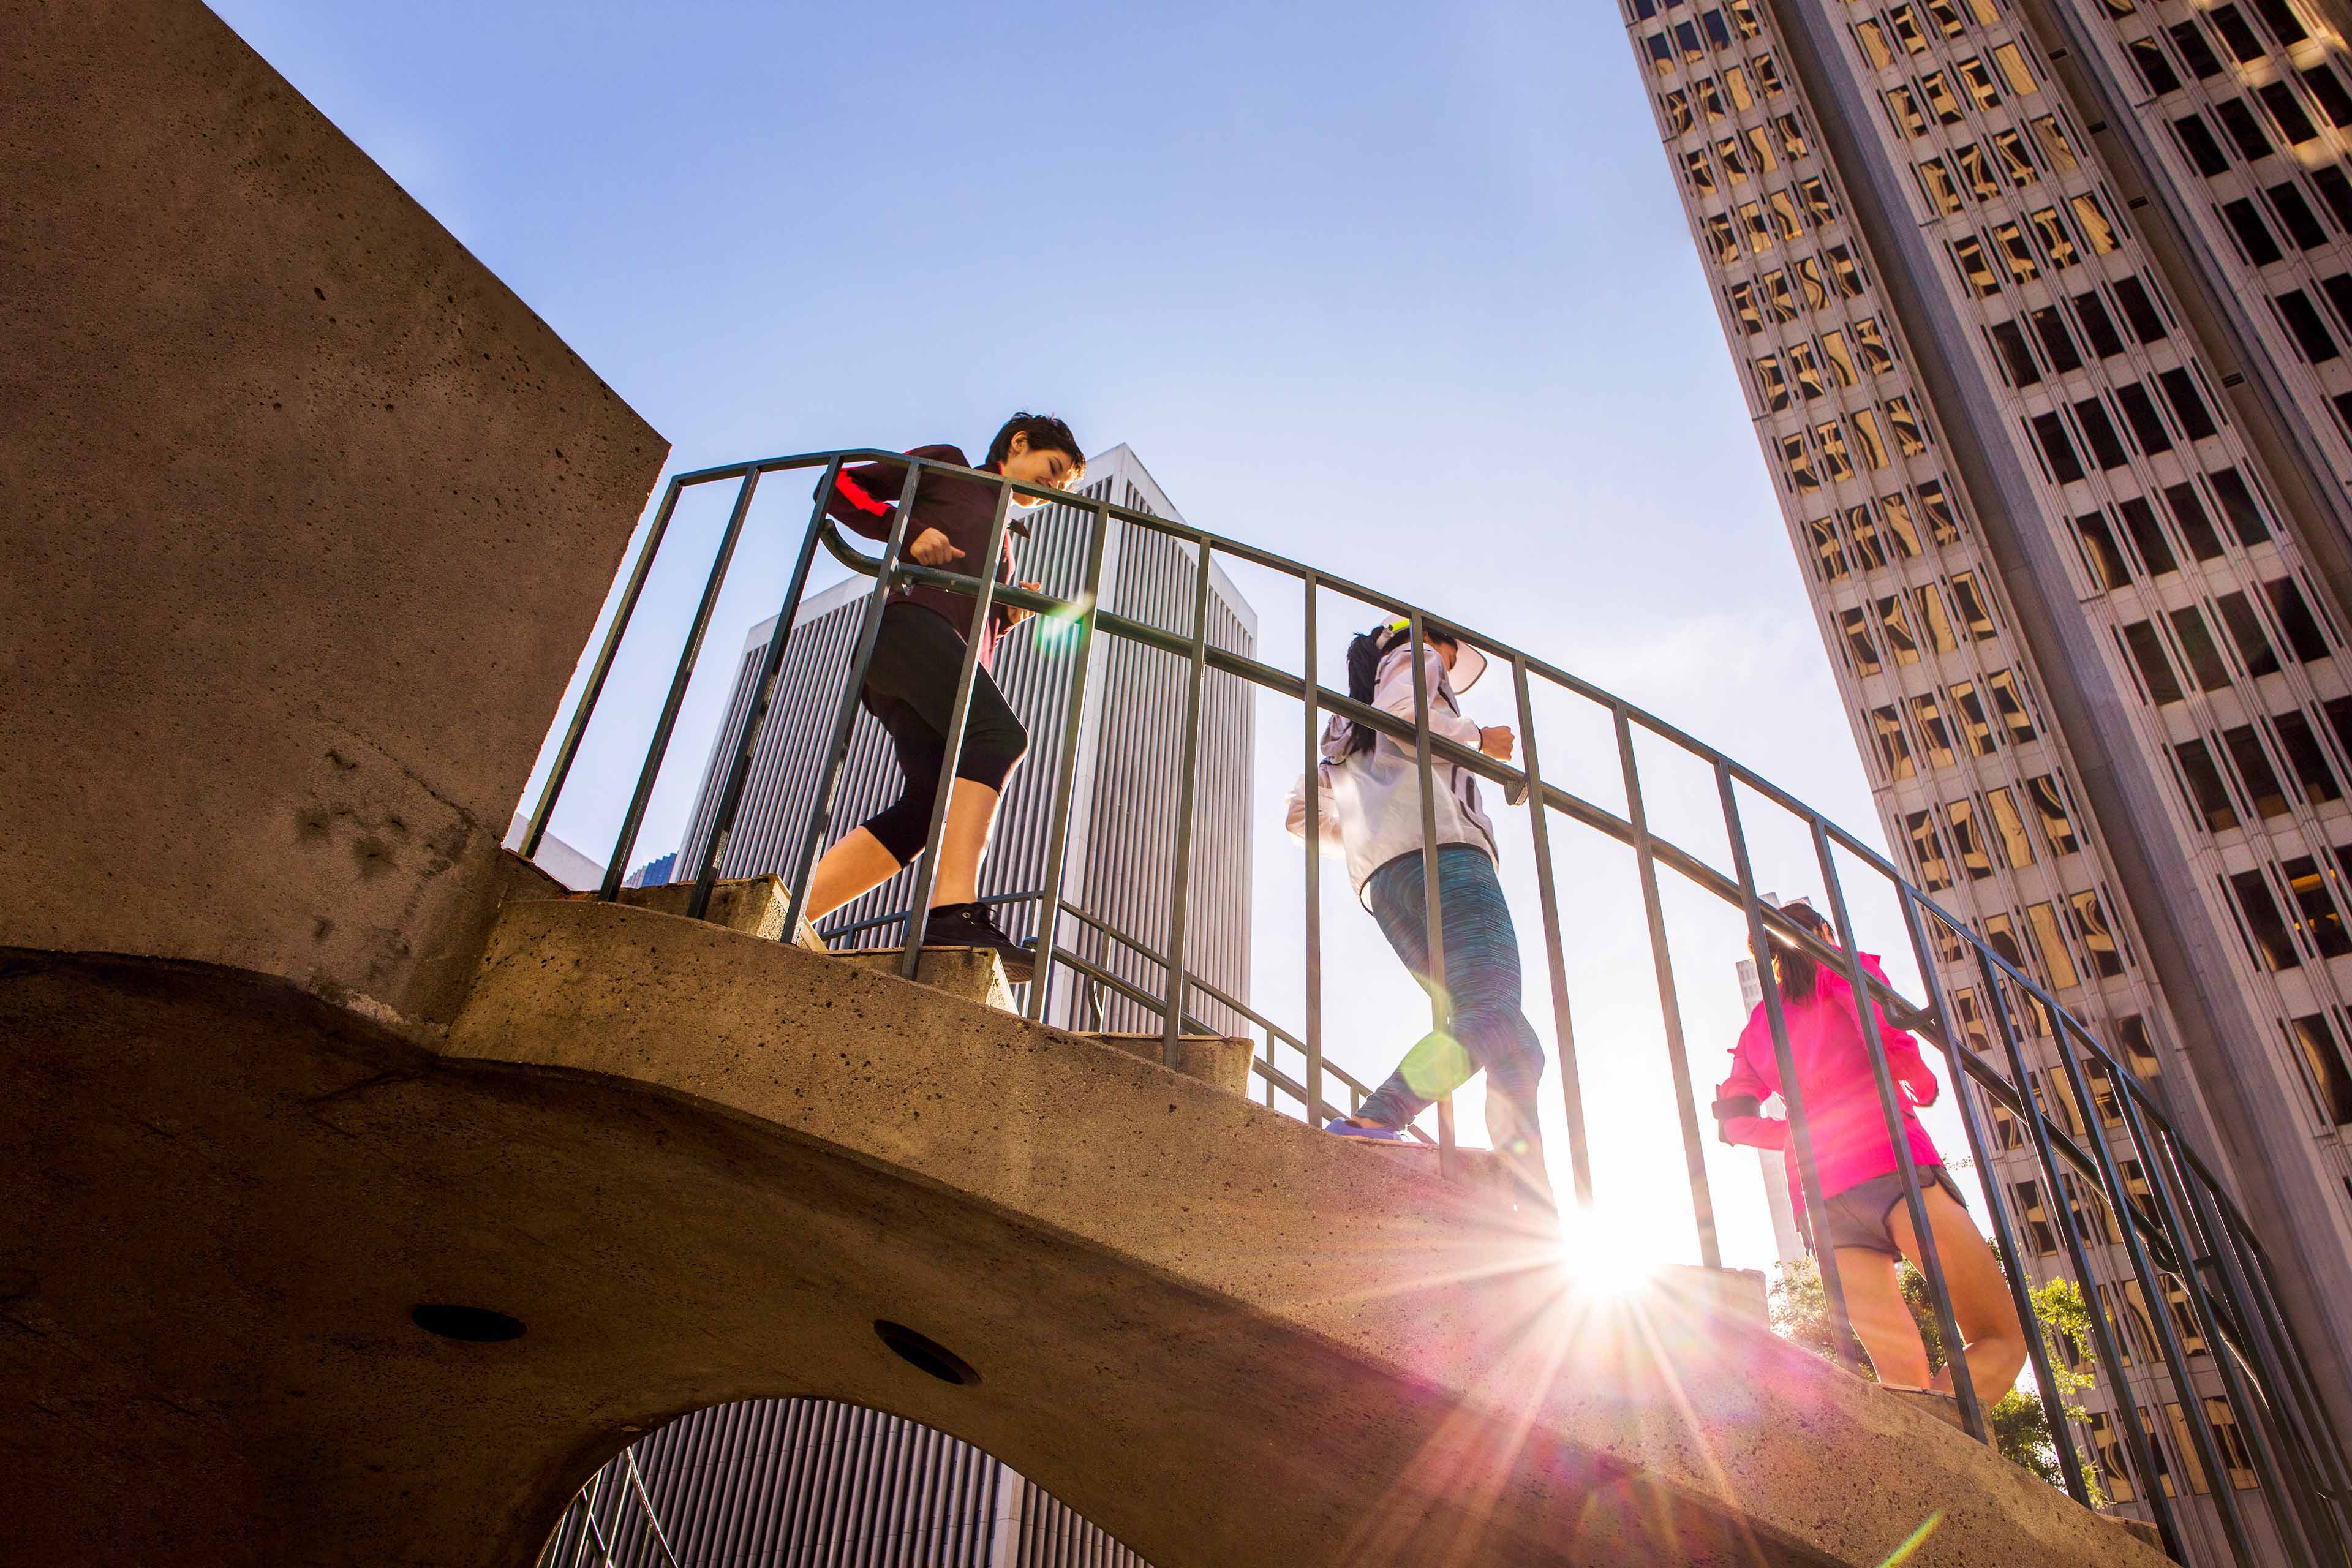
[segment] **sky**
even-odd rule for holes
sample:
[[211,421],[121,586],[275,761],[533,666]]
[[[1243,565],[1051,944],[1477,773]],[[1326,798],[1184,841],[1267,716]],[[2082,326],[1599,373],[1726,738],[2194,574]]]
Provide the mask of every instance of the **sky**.
[[[1579,673],[1727,752],[1876,844],[1880,838],[1858,756],[1615,7],[1466,0],[1443,6],[914,3],[813,7],[756,0],[213,0],[223,17],[541,315],[672,445],[675,469],[792,451],[953,442],[976,454],[1015,407],[1061,413],[1092,451],[1128,443],[1192,523],[1383,587]],[[1566,952],[1602,1219],[1620,1246],[1696,1258],[1654,977],[1630,855],[1555,818]],[[682,510],[554,826],[601,860],[617,826],[725,501]],[[807,494],[756,510],[633,862],[675,847],[747,627],[773,612]],[[1260,702],[1255,1000],[1296,1027],[1299,1004],[1300,858],[1279,826],[1299,747],[1297,707]],[[1342,889],[1326,916],[1333,1058],[1376,1082],[1412,1040],[1420,994]],[[1669,942],[1702,1109],[1743,1019],[1733,971],[1745,942],[1738,914],[1668,879]],[[1711,774],[1643,753],[1655,828],[1727,867]],[[1762,1267],[1772,1247],[1756,1159],[1706,1131],[1727,1261]],[[1545,772],[1617,811],[1616,758],[1590,713],[1546,702]],[[1500,813],[1536,1028],[1556,1050],[1525,813]],[[1297,666],[1296,594],[1236,570],[1259,612],[1265,658]],[[1759,881],[1788,891],[1819,887],[1802,835],[1758,826]],[[1890,904],[1861,911],[1864,942],[1911,974]],[[1495,680],[1465,703],[1483,723],[1510,722],[1508,687]],[[1356,608],[1326,605],[1325,669],[1334,668]],[[1566,1184],[1557,1072],[1545,1079],[1556,1179]],[[1476,1088],[1460,1103],[1466,1141],[1484,1142]],[[1929,1122],[1948,1152],[1964,1151],[1954,1121]]]

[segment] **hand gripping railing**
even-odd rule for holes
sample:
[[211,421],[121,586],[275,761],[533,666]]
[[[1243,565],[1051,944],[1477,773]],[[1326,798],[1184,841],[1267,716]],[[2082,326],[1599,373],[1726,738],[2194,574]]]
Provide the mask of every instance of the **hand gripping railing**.
[[[738,487],[614,844],[601,894],[617,898],[716,605],[761,476],[804,469],[820,474],[814,503],[691,873],[690,914],[705,914],[742,803],[791,631],[819,547],[871,577],[846,680],[795,853],[784,869],[796,931],[818,847],[834,826],[831,814],[887,595],[928,584],[973,603],[927,847],[904,911],[839,934],[902,925],[900,973],[912,977],[975,678],[981,633],[1000,605],[1061,616],[1075,631],[1043,886],[996,900],[1034,909],[1036,979],[1026,988],[1025,1013],[1043,1019],[1055,967],[1117,993],[1160,1017],[1164,1057],[1187,1029],[1214,1031],[1193,1007],[1195,996],[1248,1020],[1265,1038],[1253,1071],[1312,1120],[1341,1113],[1326,1094],[1338,1082],[1356,1109],[1366,1089],[1322,1049],[1319,793],[1306,790],[1303,1027],[1288,1030],[1187,969],[1188,907],[1205,680],[1212,674],[1300,701],[1310,782],[1324,717],[1339,714],[1393,740],[1417,760],[1431,973],[1445,974],[1436,857],[1435,770],[1467,770],[1530,806],[1545,949],[1574,1198],[1580,1208],[1596,1201],[1551,857],[1554,816],[1633,849],[1654,965],[1700,1262],[1721,1267],[1678,984],[1669,955],[1660,870],[1738,908],[1756,953],[1791,947],[1843,975],[1855,1005],[1924,1276],[1946,1346],[1962,1343],[1919,1178],[1902,1125],[1901,1100],[1866,1003],[1943,1053],[2067,1490],[2087,1502],[2093,1493],[2029,1293],[2020,1222],[1996,1158],[2031,1165],[2081,1291],[2129,1470],[2105,1473],[2130,1481],[2178,1556],[2193,1539],[2141,1406],[2181,1410],[2189,1448],[2206,1480],[2212,1517],[2198,1519],[2242,1568],[2280,1558],[2305,1568],[2352,1568],[2352,1466],[2282,1302],[2271,1260],[2223,1181],[2173,1125],[2155,1094],[2035,980],[1905,879],[1886,857],[1771,783],[1664,721],[1566,671],[1369,586],[1099,498],[1076,498],[990,473],[878,449],[782,456],[672,477],[646,531],[559,744],[521,850],[538,850],[683,491],[725,482]],[[1182,658],[1186,668],[1167,952],[1115,929],[1063,896],[1087,688],[1104,637]],[[916,563],[907,555],[909,503],[928,474],[995,487],[990,547],[977,560],[999,561],[1016,496],[1091,514],[1081,590],[1071,599]],[[1404,620],[1415,663],[1410,718],[1383,711],[1320,684],[1316,662],[1318,597],[1327,592]],[[1509,674],[1525,761],[1517,767],[1434,733],[1422,655],[1433,636],[1477,647]],[[1299,674],[1209,639],[1207,599],[1216,557],[1251,563],[1299,586],[1306,628]],[[1190,627],[1155,626],[1100,607],[1106,539],[1114,520],[1193,552]],[[1592,703],[1609,718],[1627,806],[1622,817],[1546,780],[1532,693],[1539,688]],[[1761,900],[1748,849],[1740,791],[1792,817],[1810,835],[1838,944],[1832,947]],[[1731,862],[1727,870],[1659,836],[1652,827],[1636,759],[1637,733],[1693,759],[1714,774]],[[1895,900],[1927,998],[1913,1003],[1866,967],[1836,860],[1842,851]],[[824,514],[845,463],[885,460],[907,472],[878,560],[848,546]],[[1769,962],[1758,964],[1799,1173],[1809,1213],[1825,1212],[1812,1132],[1795,1070],[1782,1001]],[[2129,1363],[2108,1306],[2136,1283],[2147,1304],[2162,1375],[2142,1357]],[[2045,1110],[2027,1036],[2045,1037],[2083,1121],[2078,1140]],[[1972,972],[1983,987],[1997,1057],[1958,1027],[1944,976]],[[1964,1355],[1951,1355],[1955,1392],[1968,1430],[1990,1441],[1985,1407],[2004,1391],[1972,1387]],[[1854,1343],[1833,1248],[1819,1255],[1835,1355]],[[1986,1106],[2016,1119],[2026,1148],[2014,1157],[1991,1146]],[[1115,971],[1111,943],[1164,976],[1156,993]],[[2260,1516],[2241,1500],[2232,1468],[2252,1468]],[[2116,1110],[2112,1127],[2084,1064],[2103,1072]],[[1449,1021],[1444,984],[1430,984],[1433,1028]],[[2209,1393],[2183,1330],[2210,1352]],[[1448,1108],[1439,1106],[1442,1162],[1454,1143]],[[1296,1077],[1277,1067],[1277,1047],[1297,1053]]]

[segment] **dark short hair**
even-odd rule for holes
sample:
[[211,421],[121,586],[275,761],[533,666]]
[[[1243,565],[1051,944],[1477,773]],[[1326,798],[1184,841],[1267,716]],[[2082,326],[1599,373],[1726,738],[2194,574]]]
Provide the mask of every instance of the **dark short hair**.
[[1016,435],[1026,436],[1030,450],[1058,450],[1068,456],[1074,466],[1074,472],[1084,470],[1085,455],[1070,427],[1057,416],[1018,412],[1003,426],[991,443],[985,461],[987,466],[1000,465],[1008,458],[1012,440]]

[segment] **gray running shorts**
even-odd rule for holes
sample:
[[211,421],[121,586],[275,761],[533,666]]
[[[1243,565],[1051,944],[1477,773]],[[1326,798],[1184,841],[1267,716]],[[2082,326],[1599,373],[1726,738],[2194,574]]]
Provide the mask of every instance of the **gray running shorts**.
[[[1826,1232],[1832,1247],[1865,1249],[1892,1257],[1901,1256],[1888,1223],[1892,1213],[1905,1199],[1903,1179],[1898,1171],[1857,1184],[1825,1199]],[[1965,1200],[1956,1182],[1940,1163],[1917,1168],[1923,1191],[1938,1185],[1965,1208]],[[1813,1241],[1811,1226],[1807,1223],[1808,1241]]]

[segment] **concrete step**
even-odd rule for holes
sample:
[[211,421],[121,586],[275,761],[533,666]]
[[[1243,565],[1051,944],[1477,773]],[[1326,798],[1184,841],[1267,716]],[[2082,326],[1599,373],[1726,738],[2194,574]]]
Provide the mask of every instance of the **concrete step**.
[[[712,924],[772,940],[782,940],[791,895],[780,878],[769,875],[740,879],[724,879],[717,881],[706,917]],[[617,901],[625,906],[680,917],[686,916],[693,889],[692,882],[622,889]],[[814,952],[826,952],[826,944],[804,916],[795,932],[793,945]],[[600,898],[595,891],[565,894],[570,900],[592,900]]]
[[[1256,1043],[1248,1037],[1188,1034],[1178,1037],[1172,1067],[1175,1072],[1246,1097]],[[1079,1036],[1153,1061],[1162,1060],[1163,1037],[1158,1033],[1097,1033]]]
[[[993,952],[984,948],[926,946],[919,956],[916,982],[964,1000],[1010,1014],[1018,1013],[1001,961]],[[897,976],[903,951],[895,947],[838,952],[832,954],[839,963],[874,973]]]

